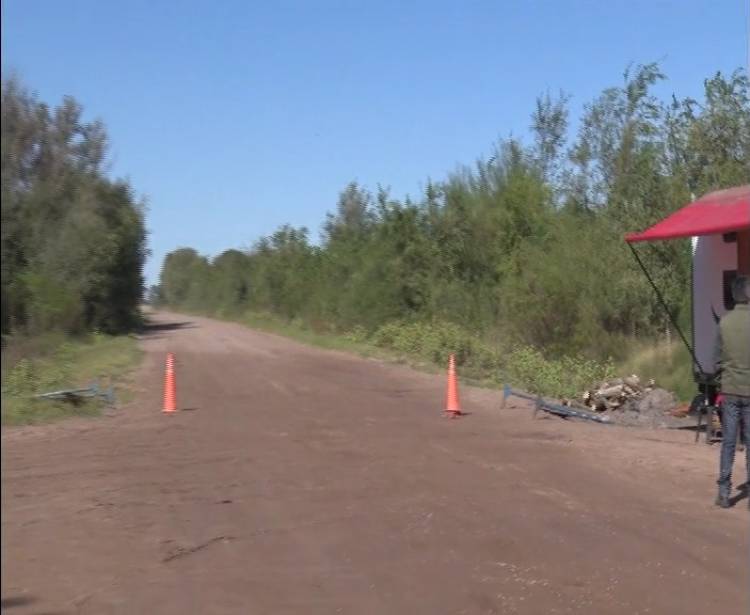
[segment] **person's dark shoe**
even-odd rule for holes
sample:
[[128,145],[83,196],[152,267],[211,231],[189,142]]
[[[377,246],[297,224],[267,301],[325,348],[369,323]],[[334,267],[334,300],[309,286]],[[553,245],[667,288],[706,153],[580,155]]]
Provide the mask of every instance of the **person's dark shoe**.
[[715,500],[715,504],[719,507],[725,509],[730,508],[731,505],[729,496],[719,494]]

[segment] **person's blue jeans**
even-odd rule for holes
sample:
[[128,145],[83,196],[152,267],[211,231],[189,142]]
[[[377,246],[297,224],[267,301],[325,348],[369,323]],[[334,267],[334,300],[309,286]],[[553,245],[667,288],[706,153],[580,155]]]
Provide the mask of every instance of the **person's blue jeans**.
[[742,430],[742,440],[745,445],[747,472],[747,479],[750,484],[750,397],[727,395],[725,393],[722,405],[722,442],[720,460],[720,469],[718,483],[720,496],[729,497],[731,490],[731,478],[736,448],[738,429]]

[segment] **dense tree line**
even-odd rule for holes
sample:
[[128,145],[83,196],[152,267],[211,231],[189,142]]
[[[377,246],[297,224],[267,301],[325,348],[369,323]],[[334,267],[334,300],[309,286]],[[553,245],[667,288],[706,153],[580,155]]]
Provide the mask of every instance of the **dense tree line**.
[[137,322],[143,282],[142,269],[146,253],[143,204],[138,202],[128,182],[110,179],[105,172],[107,137],[102,122],[83,122],[81,105],[68,96],[55,109],[40,101],[15,78],[2,80],[2,336],[14,333],[35,334],[58,328],[73,333],[94,330],[117,332],[129,329]]
[[[507,343],[533,345],[554,356],[581,352],[599,358],[615,353],[625,339],[653,334],[663,329],[666,318],[623,241],[624,232],[644,228],[704,192],[750,181],[750,104],[748,80],[740,71],[728,76],[719,73],[705,81],[704,98],[660,101],[652,91],[664,77],[657,64],[628,69],[620,86],[608,88],[586,106],[576,135],[570,135],[567,95],[539,97],[532,115],[533,142],[527,144],[512,138],[501,141],[492,155],[454,173],[441,182],[428,182],[420,199],[395,200],[385,188],[372,193],[353,181],[341,194],[335,212],[325,220],[319,245],[312,244],[306,229],[284,226],[246,251],[232,249],[211,260],[186,247],[167,255],[155,297],[172,306],[230,316],[249,310],[270,312],[317,327],[347,332],[355,328],[372,333],[387,323],[424,321],[456,323],[472,334]],[[646,250],[643,256],[664,290],[671,310],[684,322],[688,322],[689,247],[687,241],[673,241]]]

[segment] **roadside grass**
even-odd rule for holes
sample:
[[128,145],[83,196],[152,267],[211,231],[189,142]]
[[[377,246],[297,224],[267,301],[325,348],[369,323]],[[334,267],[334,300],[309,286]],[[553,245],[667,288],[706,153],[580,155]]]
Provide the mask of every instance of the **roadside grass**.
[[621,362],[619,372],[627,374],[633,373],[638,375],[644,380],[652,378],[656,381],[657,386],[673,392],[680,401],[685,402],[692,400],[697,392],[692,373],[692,359],[686,348],[681,343],[675,343],[670,346],[662,345],[642,345],[634,349],[625,360]]
[[105,403],[99,400],[87,400],[77,405],[59,401],[33,399],[33,395],[60,389],[86,387],[96,380],[103,389],[112,386],[118,403],[130,401],[133,395],[129,387],[132,370],[140,361],[142,355],[133,336],[111,336],[93,334],[83,338],[67,339],[62,336],[50,336],[43,339],[25,339],[9,340],[7,348],[9,357],[3,359],[2,380],[2,425],[34,424],[72,416],[98,416]]

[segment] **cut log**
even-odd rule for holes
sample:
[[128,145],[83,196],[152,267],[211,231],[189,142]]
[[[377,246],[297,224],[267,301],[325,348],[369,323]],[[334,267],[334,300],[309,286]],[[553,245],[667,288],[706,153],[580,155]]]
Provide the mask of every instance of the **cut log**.
[[623,392],[624,388],[624,384],[620,383],[621,384],[611,385],[605,388],[601,388],[597,391],[595,395],[606,398],[619,397]]
[[595,411],[603,411],[608,409],[607,402],[605,398],[599,396],[595,396],[592,398],[591,405]]
[[[628,410],[638,411],[638,403],[655,388],[653,379],[644,384],[638,376],[634,374],[623,378],[614,378],[608,381],[601,382],[598,387],[583,391],[577,399],[581,406],[596,412],[604,412],[615,411],[624,412]],[[576,400],[565,400],[565,404],[574,405]]]
[[640,380],[636,374],[630,376],[623,379],[624,383],[629,387],[635,390],[641,390],[642,388]]

